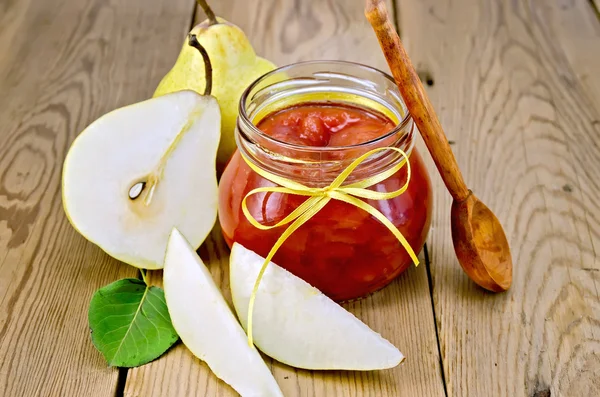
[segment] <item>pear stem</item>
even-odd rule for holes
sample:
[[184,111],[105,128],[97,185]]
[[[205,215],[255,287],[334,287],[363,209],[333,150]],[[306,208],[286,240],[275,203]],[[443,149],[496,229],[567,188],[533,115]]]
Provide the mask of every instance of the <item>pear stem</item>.
[[212,88],[212,67],[211,63],[210,58],[206,50],[199,42],[195,34],[191,34],[189,37],[189,45],[197,49],[201,54],[203,58],[205,67],[205,79],[206,83],[205,88],[203,95],[210,95]]
[[206,0],[197,0],[197,2],[201,7],[206,15],[209,21],[209,26],[211,26],[218,23],[218,21],[214,13],[210,7],[207,3]]

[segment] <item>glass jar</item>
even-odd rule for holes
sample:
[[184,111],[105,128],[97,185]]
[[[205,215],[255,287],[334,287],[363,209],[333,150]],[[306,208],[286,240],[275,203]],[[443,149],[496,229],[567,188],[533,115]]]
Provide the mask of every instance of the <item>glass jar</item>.
[[[403,194],[388,200],[365,200],[390,220],[404,236],[415,252],[421,251],[430,226],[432,203],[431,183],[422,159],[414,146],[414,125],[393,79],[381,71],[362,65],[344,62],[318,61],[293,64],[273,71],[258,79],[246,90],[241,99],[236,134],[238,149],[231,158],[220,180],[219,217],[224,237],[230,247],[235,241],[265,257],[288,225],[262,231],[251,225],[242,212],[242,200],[252,189],[277,185],[254,172],[243,159],[240,152],[257,167],[270,173],[313,187],[325,187],[357,157],[375,148],[396,147],[408,153],[411,170],[409,185]],[[412,264],[409,255],[389,229],[365,211],[347,203],[331,200],[328,204],[290,236],[275,254],[273,261],[306,281],[337,301],[354,299],[371,293],[385,286]],[[264,133],[255,126],[261,119],[279,110],[305,103],[315,104],[332,102],[361,107],[384,115],[395,123],[396,127],[382,136],[360,144],[336,147],[317,147],[283,142]],[[298,195],[275,193],[261,193],[248,197],[247,204],[249,211],[261,224],[275,225],[308,198]],[[402,160],[402,156],[392,150],[383,150],[371,156],[350,175],[345,184],[356,182],[385,171]],[[380,192],[398,190],[407,180],[407,166],[369,189]]]

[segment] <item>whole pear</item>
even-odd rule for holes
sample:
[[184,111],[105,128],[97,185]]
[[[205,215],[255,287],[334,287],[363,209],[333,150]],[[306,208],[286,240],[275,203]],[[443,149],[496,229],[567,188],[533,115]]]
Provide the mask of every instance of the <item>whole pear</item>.
[[[238,111],[239,100],[244,90],[255,80],[262,75],[274,69],[275,65],[269,61],[257,56],[247,37],[239,27],[221,18],[216,18],[204,1],[199,1],[209,18],[192,29],[190,35],[195,34],[199,42],[206,50],[210,58],[213,70],[212,95],[216,97],[220,107],[222,118],[220,143],[217,155],[217,162],[220,168],[225,164],[236,148],[234,133]],[[205,83],[204,61],[200,53],[194,48],[190,46],[186,40],[174,66],[164,77],[154,93],[154,97],[181,90],[189,89],[200,93],[204,93]]]

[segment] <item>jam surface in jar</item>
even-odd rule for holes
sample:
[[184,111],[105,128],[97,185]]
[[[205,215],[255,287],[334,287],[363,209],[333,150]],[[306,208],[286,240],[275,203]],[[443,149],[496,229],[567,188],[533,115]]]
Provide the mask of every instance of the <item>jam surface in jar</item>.
[[[328,204],[290,236],[278,250],[273,261],[311,284],[335,300],[342,301],[364,296],[385,286],[412,264],[409,255],[392,233],[380,222],[363,210],[343,202],[331,200]],[[260,130],[277,140],[298,145],[317,147],[338,147],[356,145],[381,137],[395,127],[395,122],[377,112],[340,103],[306,103],[283,109],[264,117],[257,125]],[[249,191],[258,187],[277,186],[252,171],[236,150],[220,180],[219,217],[223,234],[228,244],[239,243],[263,256],[267,255],[278,238],[289,225],[267,230],[258,230],[248,222],[241,209],[241,202]],[[387,200],[365,200],[389,219],[405,237],[415,252],[419,252],[423,245],[430,226],[432,199],[430,180],[420,155],[413,148],[409,155],[411,177],[408,189],[398,197]],[[274,225],[306,200],[303,196],[275,193],[261,193],[250,197],[247,201],[248,209],[256,220],[266,225]],[[405,166],[400,171],[369,189],[384,192],[397,190],[405,184],[407,175]]]
[[284,142],[307,146],[330,147],[348,146],[367,142],[380,137],[394,128],[395,124],[388,118],[378,113],[368,111],[362,108],[337,103],[317,104],[308,103],[286,108],[271,114],[260,121],[257,127],[271,137]]

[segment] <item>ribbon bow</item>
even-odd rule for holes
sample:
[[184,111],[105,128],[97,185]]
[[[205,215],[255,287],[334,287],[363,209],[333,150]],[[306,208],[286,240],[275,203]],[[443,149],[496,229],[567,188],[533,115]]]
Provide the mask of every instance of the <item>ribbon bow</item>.
[[[271,249],[264,262],[257,277],[249,302],[248,319],[247,318],[249,344],[253,346],[252,325],[253,309],[259,285],[269,263],[277,251],[290,235],[322,209],[332,199],[342,201],[362,209],[377,219],[391,231],[405,249],[415,264],[419,263],[418,258],[406,239],[396,227],[377,209],[360,199],[385,200],[397,197],[406,191],[410,180],[411,172],[407,154],[403,151],[394,147],[382,147],[370,151],[357,158],[343,171],[337,176],[329,186],[318,188],[313,188],[266,171],[259,168],[243,155],[244,160],[252,170],[264,178],[278,185],[274,187],[264,187],[256,188],[247,193],[242,202],[242,211],[250,223],[255,227],[262,230],[267,230],[291,223],[278,239]],[[247,199],[251,196],[262,192],[291,194],[310,197],[278,223],[269,226],[261,224],[252,216],[247,206]],[[401,154],[403,159],[394,166],[383,172],[361,181],[346,185],[342,184],[360,164],[372,155],[383,150],[393,150]],[[405,183],[400,189],[390,192],[378,192],[366,189],[390,177],[406,165],[407,169],[407,179]]]

